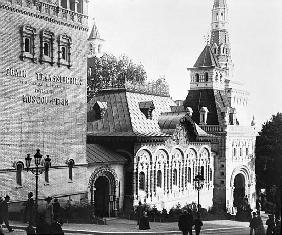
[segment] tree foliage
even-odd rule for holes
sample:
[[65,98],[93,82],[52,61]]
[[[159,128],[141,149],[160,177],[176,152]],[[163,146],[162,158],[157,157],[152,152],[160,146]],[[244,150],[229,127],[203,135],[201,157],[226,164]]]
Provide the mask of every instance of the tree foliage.
[[262,129],[257,138],[256,143],[256,165],[257,183],[258,187],[263,188],[270,188],[274,185],[279,186],[280,182],[280,178],[282,175],[282,113],[278,113],[272,116],[270,120],[263,124]]
[[113,55],[109,54],[105,54],[101,57],[94,57],[88,59],[88,79],[87,83],[88,87],[88,100],[93,97],[98,90],[106,86],[113,86],[117,85],[121,86],[126,81],[130,81],[143,82],[147,79],[147,75],[143,65],[141,64],[136,64],[128,57],[123,55],[118,58]]

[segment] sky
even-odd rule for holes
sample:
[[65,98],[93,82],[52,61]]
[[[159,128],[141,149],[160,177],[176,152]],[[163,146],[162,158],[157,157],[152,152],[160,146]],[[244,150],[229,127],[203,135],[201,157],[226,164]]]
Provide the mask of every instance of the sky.
[[[140,63],[144,65],[149,80],[155,80],[164,75],[170,87],[170,94],[174,100],[180,99],[184,100],[189,90],[190,76],[187,68],[192,67],[206,44],[204,37],[210,33],[211,23],[211,12],[214,0],[90,0],[88,14],[90,19],[94,17],[101,36],[105,41],[104,46],[104,51],[116,55],[127,55],[136,63]],[[245,84],[244,88],[250,92],[249,105],[249,112],[254,115],[258,128],[274,114],[282,111],[282,65],[282,0],[227,0],[229,12],[229,29],[232,58],[234,65],[234,79]],[[90,24],[94,22],[90,20]]]

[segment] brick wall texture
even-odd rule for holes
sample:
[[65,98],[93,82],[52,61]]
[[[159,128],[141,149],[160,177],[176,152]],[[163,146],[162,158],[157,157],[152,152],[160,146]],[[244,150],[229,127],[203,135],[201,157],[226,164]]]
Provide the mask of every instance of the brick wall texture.
[[[26,198],[27,192],[35,190],[35,176],[29,172],[22,171],[22,186],[16,184],[16,178],[15,163],[20,161],[25,162],[26,153],[30,153],[32,158],[38,147],[43,155],[50,155],[52,167],[49,173],[50,181],[47,185],[42,174],[39,179],[39,197],[43,198],[48,195],[66,195],[87,192],[86,165],[86,82],[86,65],[85,48],[87,37],[87,27],[73,22],[64,21],[41,12],[34,7],[28,8],[20,1],[15,2],[0,0],[0,163],[0,195],[10,194],[12,201],[20,201]],[[21,44],[22,40],[20,30],[23,25],[29,25],[36,29],[35,44],[35,57],[40,58],[40,30],[48,30],[54,33],[54,64],[35,62],[28,59],[23,61],[20,57],[22,48]],[[66,34],[72,38],[71,51],[71,67],[57,65],[58,57],[58,38],[59,34]],[[42,81],[37,77],[37,73],[53,77],[59,76],[77,79],[79,85],[55,81]],[[43,97],[54,100],[54,103],[39,104],[30,100],[23,100],[27,96]],[[73,180],[69,181],[67,159],[72,159],[76,162],[73,171]]]

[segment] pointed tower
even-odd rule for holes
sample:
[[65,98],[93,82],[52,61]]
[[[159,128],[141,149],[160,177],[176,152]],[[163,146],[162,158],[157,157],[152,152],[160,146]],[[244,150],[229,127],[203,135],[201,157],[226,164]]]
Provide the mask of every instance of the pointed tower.
[[255,205],[256,198],[255,187],[255,150],[256,132],[253,119],[251,127],[251,119],[248,118],[248,93],[241,84],[231,79],[233,67],[231,56],[231,48],[229,40],[229,35],[227,27],[228,23],[228,13],[226,0],[214,0],[212,11],[211,35],[210,40],[202,51],[193,67],[189,69],[191,78],[190,89],[186,98],[183,104],[185,109],[189,109],[192,114],[192,119],[205,131],[215,137],[212,141],[212,151],[215,153],[214,191],[213,199],[214,205],[226,209],[231,214],[235,214],[243,199],[247,199],[252,209]]
[[229,39],[228,26],[228,9],[226,4],[226,0],[215,0],[214,3],[212,11],[211,37],[210,42],[211,47],[213,52],[216,57],[221,68],[223,68],[227,70],[227,74],[228,76],[233,69],[233,66],[231,56],[231,48]]
[[94,20],[92,29],[88,39],[88,43],[89,47],[88,52],[88,58],[95,57],[93,56],[99,57],[103,55],[103,49],[102,51],[104,40],[105,39],[102,39],[100,35],[97,27]]

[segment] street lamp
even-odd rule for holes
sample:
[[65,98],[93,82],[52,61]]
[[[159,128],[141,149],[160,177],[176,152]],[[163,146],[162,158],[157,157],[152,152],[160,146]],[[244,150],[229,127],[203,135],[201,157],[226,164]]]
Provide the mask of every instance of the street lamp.
[[[36,187],[35,204],[35,219],[37,215],[38,203],[38,179],[39,175],[43,173],[44,171],[48,171],[51,165],[51,160],[49,156],[50,155],[47,155],[43,162],[42,162],[42,157],[44,157],[40,154],[40,150],[38,148],[36,151],[36,155],[35,153],[34,158],[35,167],[31,167],[31,163],[32,157],[31,159],[30,154],[27,154],[27,156],[25,159],[26,165],[26,169],[27,173],[28,171],[32,172],[35,176],[36,182]],[[44,168],[43,166],[42,168],[42,164],[43,163]]]
[[198,192],[198,212],[200,212],[200,201],[199,203],[200,195],[200,191],[203,187],[205,179],[204,180],[203,174],[202,176],[199,172],[199,174],[195,176],[194,181],[193,179],[195,186],[195,188]]

